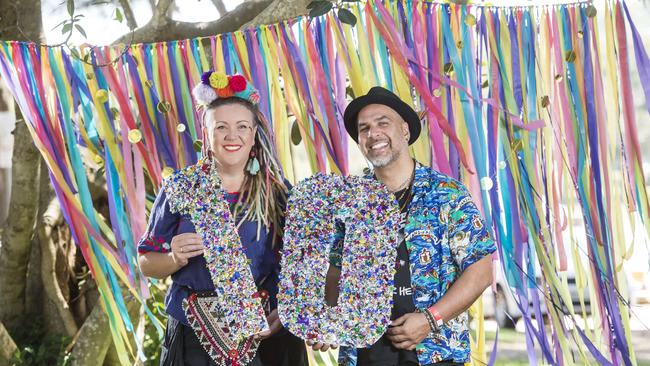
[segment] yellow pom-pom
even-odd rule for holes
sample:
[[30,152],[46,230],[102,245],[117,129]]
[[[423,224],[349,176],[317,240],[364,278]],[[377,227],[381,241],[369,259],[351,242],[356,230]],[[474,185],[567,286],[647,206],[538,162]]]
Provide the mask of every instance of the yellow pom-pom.
[[214,72],[209,76],[210,86],[211,86],[216,89],[221,89],[227,86],[228,84],[228,78],[226,74],[219,72]]

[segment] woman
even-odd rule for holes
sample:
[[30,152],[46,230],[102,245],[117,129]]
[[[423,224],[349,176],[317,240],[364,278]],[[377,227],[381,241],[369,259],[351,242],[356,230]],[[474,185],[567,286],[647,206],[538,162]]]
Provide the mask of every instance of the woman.
[[[307,365],[306,349],[303,341],[283,329],[277,314],[276,294],[278,290],[279,254],[288,186],[283,178],[267,123],[257,107],[258,95],[250,83],[240,75],[229,76],[210,71],[202,76],[202,82],[193,91],[194,97],[204,110],[202,123],[204,159],[198,163],[205,172],[207,166],[210,174],[218,174],[231,212],[254,279],[260,293],[268,294],[268,316],[269,330],[256,334],[255,338],[261,342],[249,365],[261,366],[272,365]],[[165,300],[168,317],[167,328],[161,356],[161,365],[214,365],[214,350],[204,341],[199,326],[197,332],[191,327],[182,303],[190,294],[214,290],[214,286],[203,255],[204,246],[189,216],[172,212],[168,195],[161,189],[152,208],[148,230],[139,244],[139,262],[143,275],[160,279],[172,275],[172,283]],[[173,182],[173,176],[167,182]]]

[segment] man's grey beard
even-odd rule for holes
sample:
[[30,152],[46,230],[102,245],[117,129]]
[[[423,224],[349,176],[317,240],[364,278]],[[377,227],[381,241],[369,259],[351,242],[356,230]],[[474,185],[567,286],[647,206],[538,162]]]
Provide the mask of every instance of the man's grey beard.
[[368,159],[375,169],[376,168],[381,168],[385,167],[389,165],[398,159],[400,155],[400,151],[394,151],[393,153],[388,156],[379,158],[368,158]]

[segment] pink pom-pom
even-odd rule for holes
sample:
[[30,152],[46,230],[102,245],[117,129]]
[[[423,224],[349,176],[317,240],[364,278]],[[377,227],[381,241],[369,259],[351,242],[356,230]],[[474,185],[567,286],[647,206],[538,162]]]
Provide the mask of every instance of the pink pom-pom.
[[192,92],[194,98],[197,104],[204,105],[208,105],[213,101],[218,98],[217,94],[213,88],[205,84],[199,83],[194,88]]

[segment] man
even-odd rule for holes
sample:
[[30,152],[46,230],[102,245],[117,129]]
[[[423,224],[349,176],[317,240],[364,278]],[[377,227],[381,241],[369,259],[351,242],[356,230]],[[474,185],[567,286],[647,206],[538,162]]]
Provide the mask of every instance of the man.
[[[391,326],[385,335],[371,347],[362,349],[341,348],[339,360],[340,365],[378,366],[431,365],[437,364],[452,365],[468,362],[470,353],[467,310],[492,281],[491,253],[495,252],[495,245],[466,188],[458,181],[417,163],[409,155],[408,146],[418,139],[421,128],[419,117],[413,109],[391,92],[381,87],[373,87],[368,94],[353,100],[345,110],[344,121],[348,133],[358,143],[363,154],[373,165],[375,178],[384,183],[395,195],[403,215],[403,239],[397,251],[394,300]],[[332,306],[336,304],[343,241],[339,240],[332,250],[326,295],[328,303]],[[318,343],[311,346],[315,349],[327,350],[331,345]]]

